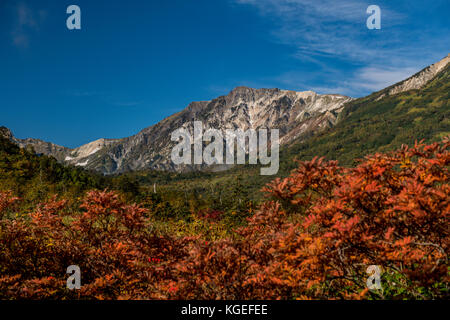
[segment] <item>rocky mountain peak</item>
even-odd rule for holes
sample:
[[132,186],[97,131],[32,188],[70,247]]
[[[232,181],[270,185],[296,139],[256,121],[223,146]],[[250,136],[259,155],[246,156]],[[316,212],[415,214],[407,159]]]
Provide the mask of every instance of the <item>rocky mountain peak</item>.
[[251,103],[264,98],[272,96],[280,92],[282,90],[276,88],[272,89],[256,89],[243,86],[239,86],[232,90],[225,98],[228,105],[236,105],[245,102]]
[[320,95],[312,91],[300,92],[276,89],[255,89],[241,86],[234,89],[227,95],[219,97],[210,101],[199,101],[190,103],[184,110],[173,115],[152,126],[145,129],[133,136],[118,140],[100,139],[74,149],[65,148],[38,140],[31,139],[17,140],[18,145],[24,146],[30,144],[34,146],[37,152],[52,155],[62,162],[95,170],[108,174],[124,172],[132,170],[152,169],[161,170],[185,170],[187,167],[175,167],[171,161],[170,154],[175,143],[171,141],[171,133],[182,126],[192,131],[193,127],[193,121],[202,121],[204,128],[213,128],[221,130],[238,128],[243,130],[264,128],[279,129],[282,144],[287,143],[302,136],[307,133],[325,129],[336,122],[336,116],[351,98],[337,95]]
[[0,129],[0,136],[1,136],[9,140],[12,140],[13,136],[12,132],[7,128],[3,126],[1,126]]
[[[450,60],[450,53],[447,56],[438,62],[429,66],[416,74],[405,80],[391,87],[387,95],[392,95],[411,90],[415,89],[419,89],[426,85],[432,79],[449,64]],[[377,99],[380,99],[386,95],[382,95]]]

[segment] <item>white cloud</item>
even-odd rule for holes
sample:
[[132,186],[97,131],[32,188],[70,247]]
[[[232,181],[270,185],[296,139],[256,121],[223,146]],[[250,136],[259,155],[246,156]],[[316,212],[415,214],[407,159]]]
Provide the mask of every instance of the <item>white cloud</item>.
[[377,91],[387,87],[403,80],[409,77],[419,71],[419,69],[410,67],[402,68],[385,68],[367,67],[359,70],[355,80],[354,85],[363,88],[373,91]]
[[[406,12],[397,12],[392,9],[393,4],[383,0],[379,0],[382,13],[382,30],[374,31],[366,29],[367,14],[365,9],[373,2],[350,0],[234,0],[236,4],[253,6],[266,19],[273,23],[272,40],[295,48],[293,57],[303,62],[314,63],[318,71],[305,73],[297,71],[287,72],[273,78],[274,82],[284,84],[293,89],[303,88],[324,93],[329,92],[358,96],[382,89],[406,78],[428,65],[441,59],[442,52],[448,44],[449,35],[438,38],[430,38],[425,29],[416,29],[413,35],[408,30],[408,17]],[[341,62],[346,66],[352,67],[348,70],[326,64],[327,59],[334,59]]]
[[341,71],[336,69],[330,68],[326,70],[326,78],[332,79],[325,85],[314,85],[314,83],[321,83],[320,78],[325,76],[323,73],[314,73],[305,75],[305,73],[298,71],[287,72],[271,79],[274,82],[280,84],[282,88],[299,91],[310,90],[323,94],[341,94],[356,97],[364,95],[370,92],[374,92],[385,88],[408,78],[421,70],[421,67],[416,68],[410,67],[400,68],[380,66],[371,66],[357,69],[346,78],[340,77]]
[[37,27],[37,23],[32,10],[26,5],[22,3],[18,5],[17,10],[18,18],[18,22],[19,26]]
[[417,68],[411,67],[400,68],[390,67],[371,67],[358,68],[348,79],[336,80],[335,82],[335,86],[326,86],[310,87],[310,89],[319,93],[337,93],[355,97],[363,96],[369,93],[378,91],[404,80],[421,70],[421,67]]
[[46,18],[47,14],[46,10],[40,10],[36,11],[32,10],[29,6],[23,3],[19,3],[14,9],[15,20],[13,29],[11,33],[12,41],[15,46],[25,48],[29,46],[31,34],[40,30],[40,27]]
[[[325,0],[321,1],[313,0],[235,0],[240,4],[254,5],[264,17],[272,17],[275,27],[273,34],[274,40],[297,48],[296,58],[309,59],[313,56],[334,56],[344,59],[355,61],[368,61],[382,55],[391,55],[391,49],[380,50],[376,42],[383,41],[384,45],[398,40],[394,38],[375,39],[367,36],[366,20],[368,16],[366,12],[369,2],[352,0]],[[383,7],[382,12],[384,28],[391,27],[402,22],[404,16],[387,8]]]

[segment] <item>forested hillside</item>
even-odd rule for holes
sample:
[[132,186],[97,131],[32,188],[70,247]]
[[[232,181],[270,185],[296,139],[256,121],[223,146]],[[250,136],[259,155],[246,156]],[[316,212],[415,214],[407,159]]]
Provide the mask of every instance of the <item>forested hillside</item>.
[[81,168],[71,167],[66,167],[58,163],[54,158],[43,155],[36,155],[32,148],[24,149],[19,147],[11,142],[0,134],[0,189],[5,190],[10,190],[16,195],[24,199],[28,202],[32,203],[46,199],[49,195],[54,194],[80,196],[87,190],[99,188],[104,188],[107,186],[106,179],[102,176],[87,172]]

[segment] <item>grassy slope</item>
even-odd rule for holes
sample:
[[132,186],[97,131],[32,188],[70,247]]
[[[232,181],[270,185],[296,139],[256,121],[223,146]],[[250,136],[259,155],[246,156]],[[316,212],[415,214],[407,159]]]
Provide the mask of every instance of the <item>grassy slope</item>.
[[417,140],[435,141],[450,133],[450,84],[449,79],[450,67],[449,66],[421,90],[413,90],[395,95],[385,97],[376,102],[381,95],[387,92],[389,88],[347,104],[341,116],[341,120],[336,127],[309,139],[304,143],[294,145],[287,150],[283,163],[286,169],[291,167],[289,160],[295,157],[303,160],[312,158],[316,156],[323,156],[329,159],[337,160],[344,165],[352,165],[356,159],[375,152],[392,150],[404,144],[412,144]]

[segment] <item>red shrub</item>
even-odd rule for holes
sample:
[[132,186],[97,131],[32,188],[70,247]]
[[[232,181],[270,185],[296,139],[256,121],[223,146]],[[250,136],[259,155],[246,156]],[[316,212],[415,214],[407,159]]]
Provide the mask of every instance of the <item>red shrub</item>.
[[0,221],[3,217],[3,215],[7,208],[11,206],[14,202],[18,200],[18,198],[14,197],[12,197],[12,193],[10,192],[1,192],[0,190]]
[[223,218],[224,212],[219,210],[209,209],[204,209],[197,212],[197,216],[200,218],[212,221],[219,221]]
[[[395,298],[442,298],[448,294],[449,271],[448,266],[449,242],[450,187],[449,183],[450,141],[446,140],[430,145],[416,144],[413,148],[403,147],[394,153],[369,155],[354,168],[342,168],[334,161],[319,159],[300,163],[288,178],[275,180],[264,189],[272,199],[262,204],[260,208],[232,238],[209,242],[196,238],[176,238],[156,235],[150,228],[151,222],[144,208],[124,203],[116,193],[93,191],[87,194],[77,215],[64,214],[66,202],[54,198],[38,207],[27,217],[0,220],[0,298],[105,299],[214,299],[368,298],[369,293],[366,287],[366,267],[378,264],[383,269],[382,292],[371,293],[369,297]],[[71,291],[65,288],[66,268],[70,265],[80,265],[82,276],[82,289]],[[15,199],[8,193],[0,193],[0,215]]]
[[[299,167],[286,179],[277,179],[264,189],[276,200],[266,202],[254,216],[250,218],[248,226],[238,230],[241,240],[217,242],[208,247],[192,244],[191,254],[177,265],[176,274],[178,290],[176,298],[232,299],[341,298],[361,298],[367,295],[366,280],[368,276],[365,272],[368,265],[381,265],[387,276],[383,278],[385,291],[378,294],[382,297],[436,298],[445,296],[449,277],[448,273],[450,193],[448,165],[450,160],[449,148],[450,144],[447,138],[443,143],[426,146],[418,144],[413,148],[403,147],[394,153],[369,156],[355,168],[340,168],[335,161],[326,162],[321,159],[299,163]],[[394,281],[399,291],[390,287]]]

